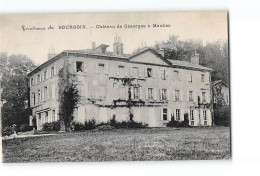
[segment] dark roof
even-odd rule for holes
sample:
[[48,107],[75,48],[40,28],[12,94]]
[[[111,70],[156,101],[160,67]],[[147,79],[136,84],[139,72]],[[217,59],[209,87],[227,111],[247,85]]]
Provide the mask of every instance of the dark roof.
[[193,68],[205,70],[212,71],[212,69],[210,68],[205,67],[200,65],[191,63],[192,62],[177,60],[172,60],[168,59],[169,63],[170,61],[172,65],[175,66],[181,66],[191,68]]
[[226,87],[229,87],[226,83],[221,80],[215,80],[217,81],[212,81],[212,86],[214,86],[220,83],[224,84]]

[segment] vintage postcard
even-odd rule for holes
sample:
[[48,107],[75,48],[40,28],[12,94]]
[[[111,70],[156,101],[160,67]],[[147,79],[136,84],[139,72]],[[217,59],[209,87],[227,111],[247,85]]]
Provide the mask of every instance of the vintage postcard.
[[206,12],[143,12],[109,13],[41,14],[16,14],[0,15],[0,61],[2,153],[2,162],[9,163],[32,162],[144,161],[179,160],[210,160],[231,159],[231,141],[230,92],[228,26],[228,11],[208,11]]

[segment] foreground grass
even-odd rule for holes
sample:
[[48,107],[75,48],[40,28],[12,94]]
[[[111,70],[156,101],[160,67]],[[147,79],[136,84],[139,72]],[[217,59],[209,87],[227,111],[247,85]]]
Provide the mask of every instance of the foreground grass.
[[3,141],[3,156],[4,162],[56,162],[79,161],[129,161],[168,160],[192,160],[215,159],[230,159],[230,137],[229,128],[223,127],[213,127],[211,128],[182,128],[179,130],[175,130],[172,128],[154,128],[130,130],[126,129],[121,129],[102,132],[86,132],[64,133],[53,136],[32,137],[30,138],[15,139]]

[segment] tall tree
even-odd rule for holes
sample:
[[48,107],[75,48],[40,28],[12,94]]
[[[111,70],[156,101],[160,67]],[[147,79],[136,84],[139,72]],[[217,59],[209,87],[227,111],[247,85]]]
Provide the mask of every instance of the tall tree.
[[7,53],[0,53],[0,68],[3,75],[1,82],[2,93],[1,98],[3,103],[2,112],[2,127],[10,126],[13,124],[19,125],[23,123],[28,123],[29,119],[28,117],[31,113],[29,107],[29,90],[27,74],[36,67],[34,63],[31,59],[24,55],[14,55],[8,56]]

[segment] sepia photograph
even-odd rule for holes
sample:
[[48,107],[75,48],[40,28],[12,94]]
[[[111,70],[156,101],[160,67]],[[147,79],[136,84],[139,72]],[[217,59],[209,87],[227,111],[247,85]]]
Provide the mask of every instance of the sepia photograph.
[[230,76],[228,11],[188,11],[186,12],[131,12],[31,14],[0,14],[0,67],[1,119],[2,163],[79,162],[122,161],[163,161],[186,160],[231,160],[231,145]]

